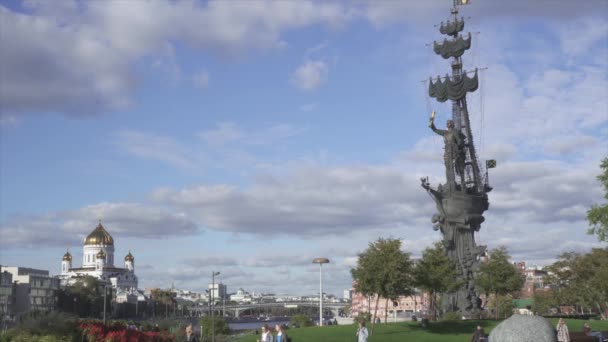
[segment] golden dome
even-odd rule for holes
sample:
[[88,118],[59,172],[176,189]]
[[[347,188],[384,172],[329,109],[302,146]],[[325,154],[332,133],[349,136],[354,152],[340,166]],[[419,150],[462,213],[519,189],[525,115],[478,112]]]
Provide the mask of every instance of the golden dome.
[[66,251],[66,252],[63,257],[63,261],[72,261],[72,257],[70,253],[68,252],[70,251]]
[[100,221],[96,228],[87,236],[84,242],[84,245],[115,245],[112,237],[105,229],[102,225]]
[[134,261],[134,257],[131,253],[130,250],[129,252],[125,257],[125,261],[129,261],[132,262]]
[[105,259],[106,255],[104,251],[102,250],[101,250],[97,253],[96,258],[99,259]]

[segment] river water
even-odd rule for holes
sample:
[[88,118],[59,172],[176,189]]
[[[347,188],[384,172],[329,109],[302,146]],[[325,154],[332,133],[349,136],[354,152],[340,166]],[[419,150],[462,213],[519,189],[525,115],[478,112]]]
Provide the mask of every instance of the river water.
[[269,328],[274,330],[274,326],[277,324],[288,324],[289,320],[285,321],[262,321],[256,322],[238,323],[240,322],[229,323],[229,326],[230,330],[252,330],[256,329],[261,330],[262,325],[267,324]]

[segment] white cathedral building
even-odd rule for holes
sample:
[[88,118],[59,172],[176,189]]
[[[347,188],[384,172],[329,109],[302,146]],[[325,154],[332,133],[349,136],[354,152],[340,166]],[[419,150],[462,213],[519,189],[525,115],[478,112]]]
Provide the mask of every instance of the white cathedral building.
[[126,293],[133,293],[137,291],[138,279],[135,272],[134,256],[129,252],[124,258],[124,268],[114,266],[114,241],[112,237],[103,226],[100,219],[98,226],[84,239],[82,267],[76,268],[72,267],[72,255],[67,251],[63,257],[61,265],[61,273],[60,277],[62,285],[67,285],[72,284],[80,278],[84,276],[92,276],[102,281],[111,283],[112,287],[119,292]]

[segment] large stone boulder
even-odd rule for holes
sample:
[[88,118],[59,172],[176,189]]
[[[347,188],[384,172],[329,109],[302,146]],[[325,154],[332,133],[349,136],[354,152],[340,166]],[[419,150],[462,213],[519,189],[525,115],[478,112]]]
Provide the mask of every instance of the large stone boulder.
[[502,322],[492,330],[489,339],[492,342],[555,342],[557,341],[555,329],[552,325],[550,321],[545,318],[538,316],[514,315]]

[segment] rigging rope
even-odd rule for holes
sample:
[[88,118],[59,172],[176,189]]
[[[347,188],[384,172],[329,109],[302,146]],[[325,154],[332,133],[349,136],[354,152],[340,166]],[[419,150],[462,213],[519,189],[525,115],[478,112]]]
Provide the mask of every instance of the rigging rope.
[[479,102],[480,110],[480,140],[479,138],[480,144],[480,155],[483,155],[484,152],[483,147],[484,149],[485,138],[484,134],[485,128],[484,129],[485,121],[485,115],[484,98],[485,76],[485,70],[481,70],[481,85],[483,85],[479,87],[479,94],[480,98]]

